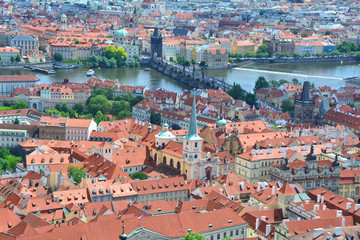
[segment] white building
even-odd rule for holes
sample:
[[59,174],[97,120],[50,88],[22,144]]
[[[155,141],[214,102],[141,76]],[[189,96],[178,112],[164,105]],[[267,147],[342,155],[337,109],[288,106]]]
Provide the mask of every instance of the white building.
[[81,140],[88,140],[90,139],[90,135],[92,131],[96,131],[97,127],[97,124],[91,119],[74,119],[68,118],[68,119],[66,123],[66,140],[80,141]]
[[11,56],[13,56],[15,58],[21,52],[18,49],[10,47],[0,47],[0,51],[1,61],[2,63],[7,64],[12,63],[11,60]]

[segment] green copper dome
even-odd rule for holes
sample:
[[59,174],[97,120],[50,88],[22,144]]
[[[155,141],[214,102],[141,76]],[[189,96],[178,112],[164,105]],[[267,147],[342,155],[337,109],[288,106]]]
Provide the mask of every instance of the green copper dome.
[[115,31],[114,36],[121,37],[127,37],[127,32],[125,28],[121,27],[120,29]]
[[227,119],[226,121],[223,117],[221,120],[219,120],[216,122],[217,126],[226,126],[227,122]]

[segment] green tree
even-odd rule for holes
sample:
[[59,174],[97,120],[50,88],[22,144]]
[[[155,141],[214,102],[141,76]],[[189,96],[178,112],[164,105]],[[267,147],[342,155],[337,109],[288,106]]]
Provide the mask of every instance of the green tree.
[[297,53],[294,53],[293,55],[293,59],[294,57],[296,59],[301,57],[301,55]]
[[130,116],[130,112],[125,110],[123,110],[120,112],[119,113],[116,118],[116,120],[121,120],[127,118],[131,117]]
[[146,173],[140,172],[137,172],[133,173],[129,175],[133,180],[137,179],[142,180],[144,180],[148,179],[148,175],[144,174]]
[[232,88],[227,91],[228,94],[235,99],[245,100],[245,92],[242,88],[240,84],[237,84],[235,83]]
[[115,46],[112,45],[108,47],[103,51],[102,55],[109,59],[114,58],[116,57],[116,53],[117,49],[116,50]]
[[0,149],[0,158],[4,158],[10,155],[10,153],[9,149],[4,146]]
[[297,85],[301,84],[299,80],[297,78],[293,78],[291,81],[291,83]]
[[21,100],[16,100],[11,106],[12,109],[24,109],[29,108],[29,104],[25,101]]
[[265,44],[263,44],[259,46],[256,52],[256,55],[260,57],[268,57],[269,55],[269,47]]
[[325,32],[325,35],[332,35],[333,33],[333,32],[328,30],[328,31]]
[[273,88],[277,88],[281,86],[280,82],[275,80],[270,80],[269,83],[269,87]]
[[152,110],[150,114],[150,123],[152,124],[161,125],[161,115]]
[[291,31],[294,35],[298,35],[299,32],[296,30],[291,30]]
[[98,95],[92,98],[91,99],[89,103],[86,107],[88,111],[94,115],[98,113],[99,110],[102,114],[108,114],[111,109],[111,104],[105,96],[101,95]]
[[181,55],[178,55],[176,58],[178,64],[182,65],[183,67],[184,65],[186,61],[186,60],[185,56]]
[[15,59],[15,60],[18,64],[21,60],[21,58],[20,54],[17,54],[16,58]]
[[256,103],[256,95],[254,93],[250,93],[250,92],[246,94],[245,99],[246,103],[250,105],[250,106],[254,106]]
[[10,58],[11,63],[14,63],[15,62],[15,58],[12,54]]
[[98,111],[96,115],[94,117],[94,121],[98,124],[103,121],[107,121],[110,120],[108,116],[104,115],[103,115],[101,111]]
[[248,51],[248,52],[245,53],[244,58],[255,58],[256,54],[253,52]]
[[143,100],[145,98],[141,96],[137,96],[134,98],[130,93],[129,96],[130,94],[132,98],[128,100],[130,104],[131,107],[135,106],[137,104]]
[[54,53],[53,55],[53,59],[56,61],[60,62],[63,61],[63,57],[62,54],[58,53]]
[[81,184],[82,179],[86,177],[86,173],[84,169],[82,168],[83,167],[79,168],[75,166],[69,166],[67,170],[68,173],[68,177],[73,179],[74,182],[78,185],[80,182]]
[[[196,60],[195,59],[191,59],[191,63],[192,65],[196,65]],[[1,60],[1,59],[0,58],[0,60]]]
[[126,111],[130,112],[131,110],[130,105],[123,100],[118,102],[113,102],[112,105],[112,107],[110,111],[110,114],[117,116],[121,111]]
[[19,122],[18,118],[15,118],[13,125],[14,124],[20,124],[20,120]]
[[116,54],[114,58],[116,59],[117,63],[117,67],[119,67],[123,66],[127,57],[127,53],[125,51],[123,47],[118,47],[116,51]]
[[75,39],[74,42],[76,44],[80,44],[80,41],[77,39]]
[[265,77],[261,76],[260,76],[255,83],[254,92],[256,92],[256,90],[263,88],[267,88],[269,87],[269,83],[266,81]]
[[309,34],[304,33],[300,35],[302,36],[301,37],[305,38],[310,36],[307,35]]
[[75,103],[73,107],[73,110],[77,112],[79,115],[83,113],[85,107],[84,106],[82,103],[78,102],[79,103]]
[[207,63],[205,61],[201,61],[199,65],[202,71],[202,78],[204,78],[205,74],[205,72],[204,72],[208,67]]
[[59,111],[56,109],[48,109],[44,112],[48,115],[53,116],[60,116],[60,111]]
[[351,107],[351,108],[355,108],[355,104],[353,103],[348,103],[347,105]]
[[233,64],[234,62],[233,58],[229,58],[228,61],[230,64]]
[[206,238],[202,235],[198,233],[195,233],[191,232],[189,233],[183,238],[180,240],[206,240]]
[[293,112],[295,108],[295,107],[294,103],[289,99],[285,99],[287,100],[283,100],[282,103],[281,108],[282,112],[286,112],[290,114],[291,116]]
[[0,57],[0,63],[2,60],[1,55]]

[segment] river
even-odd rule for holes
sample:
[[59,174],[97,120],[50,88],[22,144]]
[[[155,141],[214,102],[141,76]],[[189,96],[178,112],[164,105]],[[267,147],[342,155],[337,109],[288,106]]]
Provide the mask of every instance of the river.
[[[283,79],[290,80],[295,77],[301,81],[308,81],[312,82],[317,86],[327,85],[336,89],[345,85],[343,78],[356,76],[360,76],[360,65],[357,63],[295,63],[291,64],[256,64],[243,68],[239,68],[215,70],[207,70],[205,74],[222,79],[230,83],[240,83],[245,90],[252,91],[256,80],[259,76],[263,76],[268,80],[278,80]],[[190,88],[154,70],[144,72],[144,68],[139,68],[100,69],[95,69],[95,76],[101,79],[118,80],[121,84],[130,85],[145,85],[151,89],[163,88],[177,92],[181,92]],[[79,67],[81,68],[66,70],[56,70],[56,74],[51,75],[47,75],[22,69],[0,69],[0,75],[27,74],[37,75],[40,79],[40,83],[51,83],[57,81],[61,81],[65,78],[69,78],[70,82],[84,82],[90,77],[86,77],[87,67]]]

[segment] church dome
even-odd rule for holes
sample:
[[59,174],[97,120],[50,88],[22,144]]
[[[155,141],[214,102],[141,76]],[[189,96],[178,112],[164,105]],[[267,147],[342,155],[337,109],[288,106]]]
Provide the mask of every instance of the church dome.
[[317,159],[317,157],[315,153],[314,152],[314,148],[315,148],[313,144],[311,147],[311,152],[307,155],[306,160],[307,161],[316,161]]
[[114,36],[121,37],[127,37],[127,32],[125,28],[121,28],[121,29],[115,31]]
[[67,19],[66,15],[64,13],[61,15],[61,19]]
[[163,126],[162,131],[157,134],[156,137],[156,138],[169,139],[174,139],[175,137],[175,135],[171,132],[168,130],[168,126],[169,127],[167,123],[164,123]]
[[218,126],[226,126],[227,122],[227,119],[226,121],[223,117],[222,119],[217,121],[216,124]]

